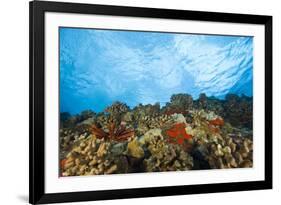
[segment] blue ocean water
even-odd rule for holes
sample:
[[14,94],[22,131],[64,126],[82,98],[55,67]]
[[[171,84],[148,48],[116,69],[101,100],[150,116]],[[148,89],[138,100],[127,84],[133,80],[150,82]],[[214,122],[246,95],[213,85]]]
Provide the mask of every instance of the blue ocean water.
[[223,99],[229,93],[252,96],[253,90],[253,37],[210,35],[199,35],[151,32],[140,32],[67,28],[60,28],[60,99],[60,111],[75,114],[87,109],[99,112],[116,101],[121,101],[132,107],[140,104],[153,104],[157,102],[164,106],[169,100],[172,94],[183,93],[191,94],[196,100],[201,92],[209,96],[213,96]]

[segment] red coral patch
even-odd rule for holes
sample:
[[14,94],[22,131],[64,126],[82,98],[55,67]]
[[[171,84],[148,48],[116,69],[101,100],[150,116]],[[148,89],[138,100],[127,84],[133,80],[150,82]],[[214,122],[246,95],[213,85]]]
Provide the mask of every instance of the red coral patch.
[[184,140],[187,139],[191,139],[192,137],[191,135],[187,134],[185,128],[185,124],[183,123],[178,123],[174,125],[170,128],[170,129],[166,131],[166,133],[169,137],[174,138],[177,143],[179,144],[183,144]]

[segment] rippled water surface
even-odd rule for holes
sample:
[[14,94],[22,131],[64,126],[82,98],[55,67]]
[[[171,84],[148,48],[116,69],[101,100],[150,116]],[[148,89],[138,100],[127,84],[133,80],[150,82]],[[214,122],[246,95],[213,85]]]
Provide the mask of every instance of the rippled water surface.
[[60,28],[60,108],[62,112],[78,113],[87,108],[99,112],[116,101],[121,101],[132,107],[140,104],[153,104],[159,101],[162,106],[169,101],[172,94],[179,93],[190,93],[196,100],[201,92],[209,96],[213,96],[223,99],[226,94],[231,93],[252,96],[253,72],[253,37],[242,37],[211,35],[200,35],[165,33],[147,32],[117,31],[86,29]]

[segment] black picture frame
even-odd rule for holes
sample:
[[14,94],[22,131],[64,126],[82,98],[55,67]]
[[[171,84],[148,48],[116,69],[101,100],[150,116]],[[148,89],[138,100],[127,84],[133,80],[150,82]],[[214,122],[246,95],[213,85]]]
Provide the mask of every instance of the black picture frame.
[[[32,204],[39,204],[61,202],[88,201],[95,200],[115,199],[145,197],[192,194],[251,190],[272,189],[272,16],[240,14],[222,13],[194,11],[146,8],[129,7],[71,3],[37,1],[33,1],[29,3],[30,19],[30,40],[29,38],[30,46],[30,87],[30,120],[29,118],[30,126],[29,130],[30,134],[29,152],[30,150],[29,181],[29,202]],[[254,181],[230,183],[208,184],[176,186],[144,188],[98,191],[89,191],[65,193],[45,193],[45,170],[44,160],[45,150],[44,144],[45,116],[45,97],[44,46],[45,31],[44,28],[45,12],[55,12],[85,14],[95,14],[119,16],[143,17],[169,19],[196,20],[202,21],[253,24],[265,25],[265,120],[265,181]]]

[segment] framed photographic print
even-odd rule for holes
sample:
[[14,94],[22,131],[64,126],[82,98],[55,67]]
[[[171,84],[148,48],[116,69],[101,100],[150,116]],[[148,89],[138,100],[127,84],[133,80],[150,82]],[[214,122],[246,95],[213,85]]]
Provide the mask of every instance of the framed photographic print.
[[68,3],[32,1],[30,5],[30,203],[35,204],[40,203],[67,202],[204,193],[265,189],[272,189],[272,16],[145,8]]

